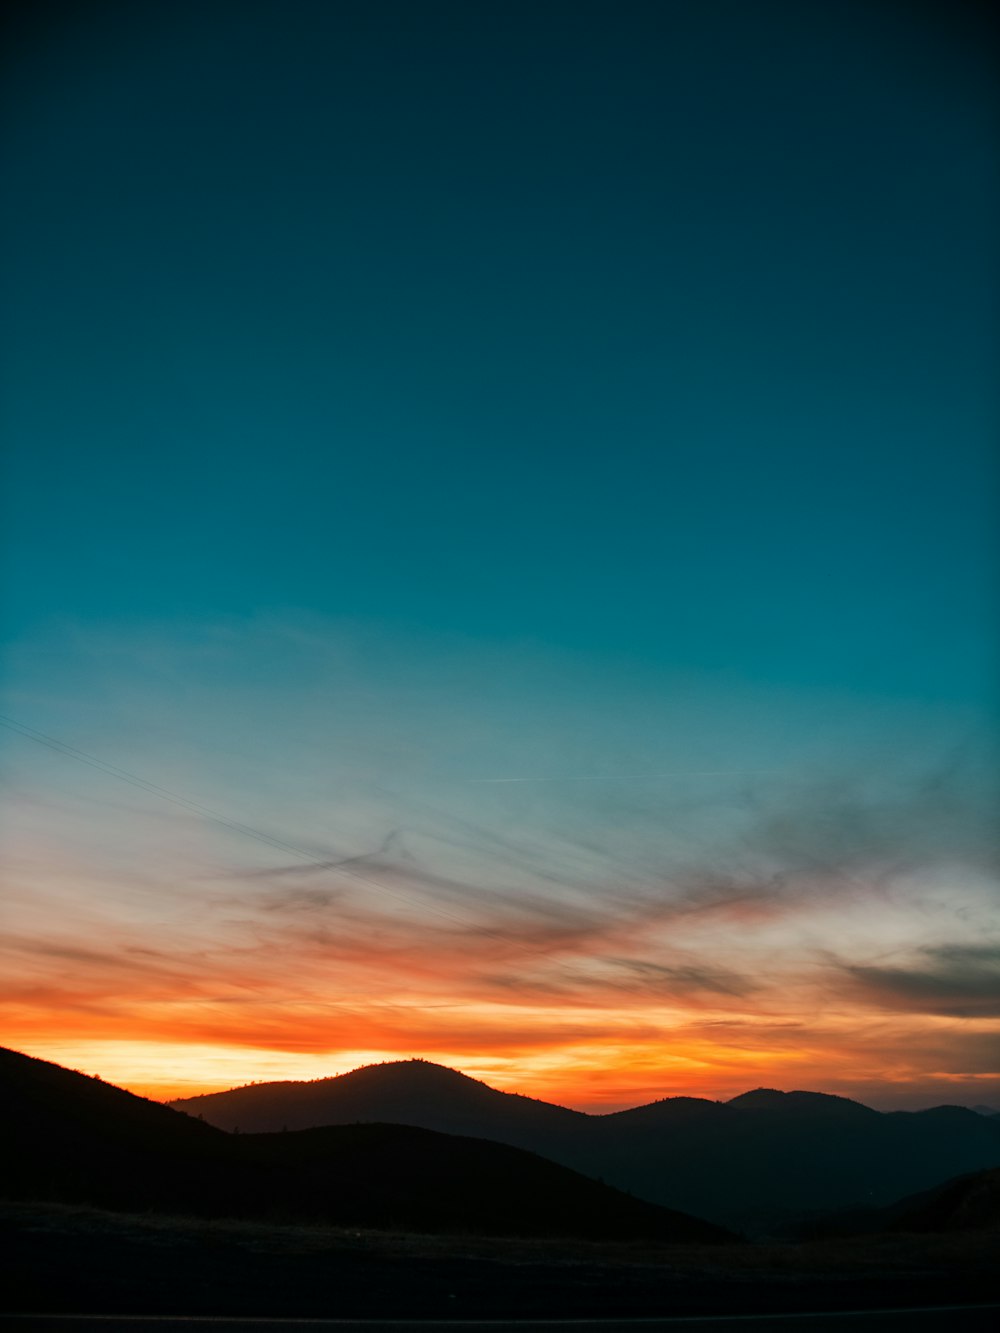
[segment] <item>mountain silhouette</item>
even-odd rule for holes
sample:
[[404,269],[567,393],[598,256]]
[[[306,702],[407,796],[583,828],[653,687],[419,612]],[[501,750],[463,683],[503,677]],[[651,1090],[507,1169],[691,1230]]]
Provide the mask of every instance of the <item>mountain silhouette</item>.
[[368,1066],[340,1076],[313,1081],[258,1084],[170,1103],[221,1128],[261,1131],[363,1122],[395,1121],[423,1128],[486,1138],[530,1150],[652,1202],[741,1230],[766,1232],[803,1213],[882,1206],[962,1174],[1000,1165],[1000,1122],[954,1106],[919,1112],[881,1113],[849,1099],[819,1093],[757,1089],[722,1103],[681,1096],[606,1115],[589,1115],[492,1088],[457,1072],[421,1060]]
[[297,1215],[328,1219],[333,1198],[339,1215],[358,1225],[430,1232],[453,1231],[494,1235],[576,1236],[591,1239],[654,1239],[673,1242],[717,1243],[737,1239],[732,1233],[696,1218],[639,1200],[532,1153],[495,1142],[395,1124],[363,1124],[240,1137],[255,1160],[286,1169],[295,1176]]
[[931,1233],[1000,1230],[1000,1168],[961,1176],[945,1182],[932,1189],[902,1198],[885,1207],[839,1211],[804,1220],[795,1232],[802,1239],[816,1240],[895,1233]]
[[651,1239],[681,1243],[718,1243],[736,1238],[717,1226],[635,1198],[538,1156],[507,1145],[396,1124],[363,1124],[268,1134],[235,1135],[82,1074],[1,1048],[0,1071],[6,1093],[0,1101],[0,1135],[14,1150],[4,1168],[0,1193],[8,1199],[92,1204],[115,1209],[169,1211],[205,1216],[250,1218],[483,1235],[568,1236],[602,1240]]
[[234,1214],[259,1192],[239,1154],[239,1140],[207,1124],[94,1078],[0,1047],[0,1134],[8,1150],[0,1184],[5,1198],[93,1203],[112,1208],[139,1209],[151,1207],[182,1212],[211,1210],[212,1201],[232,1198]]
[[398,1122],[443,1132],[491,1139],[547,1155],[546,1149],[563,1147],[587,1130],[591,1116],[517,1094],[501,1092],[454,1069],[417,1059],[362,1067],[346,1074],[310,1082],[254,1084],[230,1091],[171,1101],[170,1105],[230,1131],[271,1132],[357,1122]]
[[835,1117],[854,1118],[878,1114],[862,1104],[840,1096],[803,1091],[786,1092],[773,1089],[759,1088],[732,1098],[724,1105],[746,1112],[770,1112],[792,1116],[803,1114],[814,1114],[831,1118]]
[[933,1190],[902,1200],[894,1206],[891,1229],[899,1231],[961,1231],[977,1229],[1000,1230],[1000,1170],[995,1169],[969,1175],[947,1182]]

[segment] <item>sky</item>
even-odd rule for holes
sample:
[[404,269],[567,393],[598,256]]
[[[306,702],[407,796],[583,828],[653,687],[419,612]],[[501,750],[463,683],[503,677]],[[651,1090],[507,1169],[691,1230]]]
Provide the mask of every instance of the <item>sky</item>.
[[998,792],[998,107],[987,7],[974,4],[592,0],[266,0],[73,4],[14,4],[4,41],[2,283],[3,536],[0,540],[4,875],[0,928],[0,1041],[159,1098],[418,1056],[563,1105],[603,1111],[679,1094],[724,1098],[761,1085],[842,1093],[881,1108],[1000,1103],[1000,859],[994,823]]

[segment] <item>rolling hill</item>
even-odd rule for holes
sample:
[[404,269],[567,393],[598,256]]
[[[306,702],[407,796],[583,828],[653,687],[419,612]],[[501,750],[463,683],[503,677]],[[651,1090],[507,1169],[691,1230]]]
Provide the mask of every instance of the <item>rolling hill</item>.
[[0,1050],[0,1071],[5,1091],[0,1103],[0,1133],[11,1150],[0,1180],[0,1196],[8,1199],[90,1204],[117,1209],[404,1229],[432,1233],[527,1236],[572,1236],[591,1239],[717,1243],[735,1238],[707,1222],[636,1199],[557,1164],[511,1146],[395,1124],[364,1124],[269,1134],[235,1135],[87,1076],[12,1051]]
[[920,1195],[900,1201],[894,1206],[891,1227],[895,1231],[929,1232],[1000,1229],[1000,1170],[995,1169],[961,1177]]
[[609,1115],[592,1116],[493,1089],[462,1074],[424,1061],[404,1061],[366,1067],[341,1076],[304,1083],[259,1084],[171,1103],[221,1128],[254,1131],[391,1120],[423,1128],[488,1138],[532,1151],[647,1200],[741,1230],[768,1232],[800,1214],[861,1207],[878,1207],[960,1175],[1000,1165],[1000,1123],[956,1106],[921,1112],[879,1113],[852,1100],[815,1093],[759,1089],[722,1103],[693,1098],[673,1098]]
[[446,1133],[490,1139],[546,1155],[549,1149],[561,1150],[587,1133],[592,1117],[522,1095],[500,1092],[455,1070],[423,1060],[410,1060],[363,1067],[341,1076],[309,1082],[255,1084],[229,1091],[173,1101],[169,1105],[224,1129],[246,1133],[264,1133],[360,1122],[402,1123]]
[[885,1207],[845,1210],[805,1219],[795,1231],[799,1238],[810,1240],[881,1235],[889,1233],[946,1233],[980,1231],[997,1231],[1000,1227],[1000,1168],[960,1176],[925,1191],[900,1199]]
[[5,1198],[91,1203],[112,1208],[155,1208],[185,1213],[211,1211],[214,1200],[231,1200],[234,1214],[259,1192],[239,1154],[239,1141],[212,1126],[83,1074],[0,1047],[0,1136],[8,1149],[0,1179],[0,1190]]

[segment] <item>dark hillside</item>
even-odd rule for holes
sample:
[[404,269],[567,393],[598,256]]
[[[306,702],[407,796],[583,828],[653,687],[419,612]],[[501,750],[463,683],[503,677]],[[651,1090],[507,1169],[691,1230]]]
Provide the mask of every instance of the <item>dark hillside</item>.
[[792,1232],[801,1239],[823,1239],[880,1235],[891,1233],[943,1233],[1000,1230],[1000,1170],[996,1169],[962,1176],[925,1191],[905,1197],[885,1207],[839,1211],[803,1220]]
[[423,1061],[407,1061],[369,1067],[319,1082],[260,1085],[173,1103],[223,1127],[252,1128],[389,1121],[492,1140],[525,1148],[641,1198],[739,1230],[769,1234],[797,1216],[837,1209],[878,1207],[958,1175],[1000,1165],[1000,1121],[957,1108],[938,1108],[928,1112],[882,1114],[849,1099],[816,1093],[758,1089],[723,1103],[681,1096],[605,1116],[591,1116],[494,1090],[460,1074]]
[[684,1160],[675,1150],[662,1151],[659,1161],[672,1172],[677,1191],[675,1206],[691,1209],[691,1199],[698,1198],[700,1214],[753,1230],[771,1230],[797,1214],[817,1209],[880,1206],[968,1171],[1000,1164],[1000,1135],[971,1112],[880,1113],[848,1099],[813,1093],[757,1090],[724,1104],[729,1117],[699,1137],[699,1148],[713,1165],[711,1171],[699,1171],[697,1160]]
[[329,1218],[333,1199],[338,1217],[347,1224],[401,1230],[520,1236],[575,1236],[596,1239],[654,1239],[670,1242],[718,1243],[737,1239],[730,1233],[696,1218],[640,1201],[534,1154],[501,1144],[400,1125],[362,1124],[267,1135],[241,1136],[241,1147],[261,1163],[284,1168],[292,1182],[297,1217]]
[[665,1132],[684,1131],[704,1127],[717,1126],[726,1121],[727,1112],[723,1103],[697,1098],[679,1096],[593,1118],[609,1132],[631,1131],[637,1129],[652,1129]]
[[1000,1230],[1000,1170],[991,1170],[959,1178],[924,1194],[901,1201],[896,1207],[889,1228],[896,1231],[921,1232],[961,1231],[983,1229]]
[[1,1051],[0,1066],[5,1092],[0,1104],[0,1132],[8,1149],[0,1190],[7,1199],[90,1204],[108,1208],[219,1217],[296,1221],[471,1234],[715,1242],[734,1238],[709,1224],[635,1199],[532,1154],[503,1145],[393,1125],[356,1125],[270,1135],[229,1135],[190,1117],[86,1076],[14,1052]]
[[4,1091],[0,1104],[0,1114],[19,1124],[28,1118],[35,1121],[39,1134],[49,1122],[57,1123],[64,1132],[71,1126],[80,1133],[106,1133],[134,1147],[156,1145],[159,1150],[169,1144],[180,1150],[222,1141],[216,1129],[160,1103],[133,1094],[98,1079],[9,1049],[0,1048],[0,1076]]
[[323,1125],[361,1123],[404,1123],[445,1133],[493,1139],[541,1153],[574,1143],[590,1118],[584,1114],[516,1094],[500,1092],[457,1071],[422,1060],[408,1060],[364,1067],[343,1075],[309,1082],[255,1084],[225,1092],[174,1101],[171,1105],[192,1115],[203,1114],[206,1120],[222,1129],[253,1133],[310,1128]]
[[745,1113],[780,1115],[788,1117],[822,1116],[827,1122],[855,1123],[869,1121],[881,1114],[858,1102],[840,1096],[804,1091],[783,1092],[778,1090],[761,1088],[750,1091],[731,1099],[725,1104],[732,1109]]
[[0,1187],[6,1198],[90,1203],[113,1208],[156,1208],[198,1212],[212,1211],[230,1200],[235,1213],[258,1192],[251,1178],[257,1169],[246,1170],[231,1138],[210,1125],[86,1075],[0,1047],[0,1078],[4,1087],[0,1103],[0,1134],[7,1149]]

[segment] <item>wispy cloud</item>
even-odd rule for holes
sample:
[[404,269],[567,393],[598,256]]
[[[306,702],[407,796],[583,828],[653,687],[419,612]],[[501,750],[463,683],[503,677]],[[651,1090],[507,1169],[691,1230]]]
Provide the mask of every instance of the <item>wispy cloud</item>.
[[[214,822],[56,754],[17,751],[18,822],[10,841],[3,1021],[11,1034],[75,1033],[74,1040],[205,1043],[294,1059],[355,1051],[478,1057],[527,1069],[599,1070],[610,1060],[632,1087],[740,1091],[739,1079],[774,1082],[875,1076],[880,1064],[905,1080],[982,1076],[985,1045],[953,1026],[996,1022],[995,959],[985,951],[1000,912],[988,760],[972,755],[889,764],[889,742],[868,760],[775,757],[765,741],[741,742],[726,765],[696,761],[711,732],[711,711],[684,694],[704,733],[685,728],[682,708],[658,715],[654,698],[586,744],[597,697],[567,715],[561,674],[513,717],[482,705],[484,674],[444,689],[426,661],[404,680],[336,648],[318,627],[303,639],[269,623],[266,634],[228,633],[164,671],[155,651],[142,653],[111,733],[68,737],[226,817]],[[268,654],[298,655],[295,710],[277,715],[253,680],[238,679],[246,661],[267,676]],[[177,715],[177,678],[186,681],[186,713]],[[224,666],[225,696],[211,681]],[[514,765],[529,751],[535,772]]]
[[967,944],[931,946],[921,951],[913,965],[904,966],[849,965],[845,970],[857,982],[865,999],[881,1007],[906,1012],[922,1012],[960,1017],[1000,1017],[1000,941],[992,944],[976,945]]

